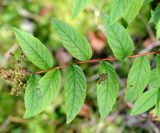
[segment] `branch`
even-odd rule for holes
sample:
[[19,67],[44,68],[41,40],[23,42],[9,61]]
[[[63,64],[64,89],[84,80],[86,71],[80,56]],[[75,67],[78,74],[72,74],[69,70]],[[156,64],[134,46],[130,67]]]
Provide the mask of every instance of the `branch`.
[[[77,65],[90,63],[94,63],[102,61],[111,61],[118,60],[114,57],[109,57],[111,58],[106,58],[94,59],[86,61],[83,61],[72,63],[59,66],[47,69],[48,70],[43,70],[35,72],[33,73],[36,74],[40,74],[45,73],[52,70],[57,69],[61,69],[73,64],[77,64]],[[160,53],[160,51],[153,51],[155,52],[150,52],[144,53],[133,55],[128,57],[128,59],[134,58],[142,56],[153,55],[159,53]]]

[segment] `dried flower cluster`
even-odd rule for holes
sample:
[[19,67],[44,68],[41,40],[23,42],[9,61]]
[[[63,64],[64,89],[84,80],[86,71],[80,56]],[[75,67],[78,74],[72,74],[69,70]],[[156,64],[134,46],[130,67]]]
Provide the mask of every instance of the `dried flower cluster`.
[[[25,87],[25,84],[23,79],[25,78],[23,77],[29,74],[30,74],[27,70],[23,69],[23,65],[22,64],[24,60],[24,56],[22,53],[19,59],[20,60],[14,61],[14,67],[12,68],[0,68],[0,79],[3,79],[9,81],[12,85],[11,95],[20,95],[23,91]],[[15,54],[11,53],[12,56],[15,56],[13,55]]]

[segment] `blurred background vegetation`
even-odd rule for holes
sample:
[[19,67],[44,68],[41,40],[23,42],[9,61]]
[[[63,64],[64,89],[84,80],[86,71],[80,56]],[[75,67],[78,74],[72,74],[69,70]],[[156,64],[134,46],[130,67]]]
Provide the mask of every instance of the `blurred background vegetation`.
[[[84,105],[80,112],[80,113],[72,123],[68,125],[65,122],[65,112],[63,94],[63,84],[62,86],[60,94],[54,102],[48,107],[46,111],[35,117],[30,119],[23,119],[23,114],[25,110],[24,105],[23,94],[19,96],[10,96],[10,91],[12,87],[9,83],[3,80],[0,80],[0,132],[5,133],[149,133],[154,133],[152,132],[160,133],[160,122],[155,121],[154,110],[138,116],[129,116],[130,109],[133,105],[130,103],[124,103],[124,93],[126,85],[126,80],[129,69],[133,60],[128,60],[120,63],[115,61],[113,64],[120,78],[119,79],[121,87],[117,104],[112,112],[105,120],[101,120],[98,111],[96,97],[96,84],[99,79],[98,74],[98,64],[91,64],[81,65],[87,77],[87,97]],[[62,46],[51,24],[54,17],[55,17],[64,21],[76,28],[80,32],[87,36],[94,52],[93,58],[105,58],[113,55],[107,43],[107,39],[103,33],[104,30],[102,25],[101,16],[102,11],[109,11],[109,4],[110,0],[91,0],[93,1],[79,16],[72,20],[72,0],[0,0],[0,67],[13,67],[14,60],[10,53],[18,50],[18,45],[13,34],[12,28],[15,27],[19,28],[31,33],[46,45],[55,57],[57,61],[57,65],[60,65],[75,61],[66,51]],[[154,10],[159,0],[146,0],[145,3],[135,21],[127,29],[130,33],[135,43],[136,48],[135,53],[146,52],[157,50],[160,45],[159,41],[155,39],[155,29],[153,25],[148,23],[151,15],[151,10]],[[21,64],[23,67],[33,71],[39,70],[31,64],[26,58],[25,61]],[[155,59],[150,55],[152,69],[155,65]],[[123,19],[121,22],[124,26],[127,26]]]

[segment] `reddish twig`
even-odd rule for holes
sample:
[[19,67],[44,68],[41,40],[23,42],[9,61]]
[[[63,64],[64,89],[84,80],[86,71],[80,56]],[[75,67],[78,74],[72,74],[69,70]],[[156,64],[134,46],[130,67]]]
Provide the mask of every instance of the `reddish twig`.
[[[114,57],[111,57],[107,58],[93,59],[92,60],[84,61],[76,62],[71,64],[67,64],[55,67],[47,69],[48,70],[42,70],[34,73],[34,74],[38,74],[45,73],[52,70],[57,69],[61,69],[73,64],[83,64],[90,63],[94,63],[102,61],[111,61],[118,60]],[[160,51],[153,51],[155,52],[150,52],[144,53],[133,55],[128,57],[129,59],[132,58],[141,57],[139,56],[153,55],[159,53],[160,53]]]

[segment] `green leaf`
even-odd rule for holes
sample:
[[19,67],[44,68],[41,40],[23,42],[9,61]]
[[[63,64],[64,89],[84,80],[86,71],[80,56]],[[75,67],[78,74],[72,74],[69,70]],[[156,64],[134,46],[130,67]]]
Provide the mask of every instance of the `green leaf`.
[[140,10],[141,6],[142,7],[144,0],[131,0],[131,2],[129,3],[131,3],[128,7],[126,12],[123,17],[124,17],[124,18],[127,22],[129,24],[133,23],[132,22],[138,14]]
[[160,75],[160,54],[157,54],[156,57],[156,67],[158,75]]
[[160,2],[153,13],[152,11],[151,17],[149,22],[152,23],[154,23],[156,25],[160,19]]
[[157,39],[160,39],[160,3],[159,3],[155,10],[155,11],[150,12],[152,13],[151,16],[149,23],[150,21],[150,23],[154,23],[156,25],[155,29],[156,27],[156,33]]
[[158,117],[159,119],[160,117],[160,89],[159,87],[157,94],[157,100],[155,108],[156,112],[156,114]]
[[150,81],[149,82],[148,87],[151,88],[160,88],[160,81],[159,83],[160,79],[160,54],[157,54],[156,59],[156,68],[151,71]]
[[39,109],[41,108],[42,104],[40,101],[39,103],[40,99],[39,88],[37,87],[38,83],[39,79],[40,81],[40,76],[36,75],[32,75],[28,81],[25,93],[24,99],[25,103],[26,111],[24,115],[24,118],[28,118],[37,114],[41,112],[40,111]]
[[156,33],[157,39],[160,39],[160,20],[159,20],[156,26]]
[[52,101],[53,100],[54,100],[58,93],[60,89],[61,81],[61,75],[59,70],[53,70],[51,71],[50,71],[42,77],[39,81],[35,79],[37,78],[35,77],[31,77],[27,86],[27,88],[25,94],[25,100],[26,112],[24,116],[26,118],[32,117],[33,116],[45,110],[49,105]]
[[133,41],[129,34],[125,29],[124,27],[117,23],[115,23],[111,25],[109,25],[109,17],[106,15],[104,15],[104,20],[105,30],[107,38],[109,45],[111,48],[115,57],[120,60],[122,60],[129,56],[133,54],[134,46]]
[[[154,89],[154,88],[157,89],[155,88],[160,88],[160,81],[159,83],[160,79],[160,54],[157,54],[156,59],[156,68],[151,71],[151,75],[150,80],[148,86],[149,88]],[[157,100],[155,108],[156,112],[156,114],[160,119],[160,89],[158,89],[157,96]]]
[[53,66],[54,64],[53,59],[47,48],[37,39],[30,34],[18,29],[14,29],[14,32],[17,40],[20,46],[24,53],[31,62],[41,69],[47,69]]
[[111,14],[110,12],[111,23],[115,22],[116,21],[123,16],[126,12],[128,8],[131,4],[133,0],[112,0],[111,3]]
[[70,123],[75,117],[79,112],[81,108],[84,103],[84,102],[86,95],[86,79],[84,74],[80,67],[76,65],[71,65],[73,66],[69,66],[66,71],[66,77],[64,86],[65,90],[65,103],[67,118],[67,123]]
[[152,2],[154,0],[144,0],[144,4],[148,4]]
[[91,0],[73,0],[73,6],[72,15],[74,19],[76,16],[78,16],[79,13],[89,4]]
[[127,82],[127,88],[125,98],[126,102],[127,101],[133,102],[134,101],[142,94],[148,83],[149,82],[151,70],[150,69],[150,63],[148,58],[146,57],[140,57],[136,58],[129,72]]
[[54,19],[53,23],[56,30],[63,45],[68,51],[72,56],[82,61],[84,61],[89,60],[92,56],[92,50],[88,41],[85,37],[78,32],[70,26],[59,20]]
[[148,86],[150,88],[159,88],[160,86],[160,75],[158,73],[156,68],[152,70],[151,73],[150,80]]
[[40,88],[40,91],[42,95],[42,100],[44,104],[42,108],[43,111],[52,101],[58,94],[60,90],[61,82],[61,74],[59,70],[53,70],[51,71],[50,71],[43,76],[38,83],[38,87]]
[[118,94],[119,85],[118,81],[118,77],[113,67],[109,62],[104,61],[102,62],[101,63],[99,67],[99,73],[101,77],[101,78],[105,76],[106,76],[106,79],[101,80],[99,84],[97,84],[97,97],[99,109],[100,114],[102,118],[103,118],[111,112],[114,105],[116,101]]
[[143,113],[151,108],[156,104],[157,98],[157,93],[158,89],[152,89],[144,93],[143,94],[135,103],[135,104],[131,112],[132,115],[135,115]]

